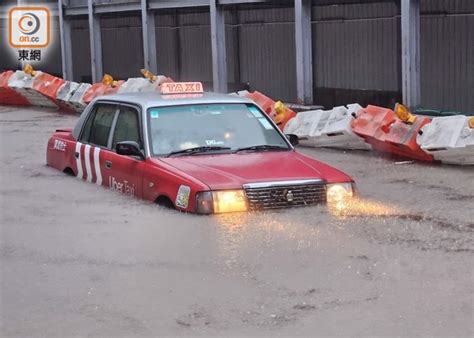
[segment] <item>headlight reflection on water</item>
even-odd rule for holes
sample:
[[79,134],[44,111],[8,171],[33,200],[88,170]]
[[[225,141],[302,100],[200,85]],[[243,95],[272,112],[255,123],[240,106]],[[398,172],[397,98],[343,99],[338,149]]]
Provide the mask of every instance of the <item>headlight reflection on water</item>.
[[389,216],[396,215],[400,213],[400,209],[395,206],[385,203],[359,198],[354,198],[350,200],[340,201],[334,204],[329,204],[328,207],[330,213],[334,216],[341,218],[357,216]]
[[390,204],[356,198],[331,205],[322,205],[313,207],[289,209],[279,211],[217,214],[211,216],[216,227],[216,245],[226,269],[245,268],[251,261],[260,262],[276,252],[287,252],[293,254],[297,252],[321,252],[345,245],[345,237],[352,235],[346,230],[354,217],[385,217],[399,214],[399,209]]
[[214,216],[220,225],[223,226],[230,231],[246,230],[251,227],[253,230],[262,229],[277,231],[284,231],[291,225],[290,222],[285,222],[282,218],[280,213],[276,212],[251,212],[249,213],[236,213],[218,214]]
[[[315,225],[314,211],[320,216],[320,211],[315,208],[300,208],[300,209],[266,212],[223,214],[213,215],[216,227],[216,243],[226,269],[242,268],[252,262],[259,264],[265,261],[278,252],[294,253],[311,248],[317,248],[320,241],[320,228]],[[331,219],[327,213],[323,218]]]

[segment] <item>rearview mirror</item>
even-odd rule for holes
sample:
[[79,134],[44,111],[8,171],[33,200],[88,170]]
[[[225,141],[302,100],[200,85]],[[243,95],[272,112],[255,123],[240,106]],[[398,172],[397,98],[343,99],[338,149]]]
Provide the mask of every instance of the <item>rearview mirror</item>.
[[299,139],[297,135],[293,134],[287,134],[284,136],[286,136],[291,144],[291,145],[295,146],[299,144]]
[[145,157],[137,142],[131,141],[124,141],[116,144],[116,150],[117,154],[121,155],[130,156],[137,156],[143,159],[145,158]]

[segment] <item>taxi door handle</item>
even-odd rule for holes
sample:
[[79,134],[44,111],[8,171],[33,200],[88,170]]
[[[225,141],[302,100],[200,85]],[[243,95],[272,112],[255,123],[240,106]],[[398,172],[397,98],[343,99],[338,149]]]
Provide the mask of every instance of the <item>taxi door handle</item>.
[[112,162],[107,160],[106,162],[105,160],[105,166],[107,169],[111,169],[112,167]]

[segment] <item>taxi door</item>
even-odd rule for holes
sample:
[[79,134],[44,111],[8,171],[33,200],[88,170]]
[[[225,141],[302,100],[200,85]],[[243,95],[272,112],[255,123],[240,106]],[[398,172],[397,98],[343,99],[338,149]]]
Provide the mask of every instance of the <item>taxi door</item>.
[[142,197],[142,169],[145,163],[142,159],[130,156],[118,155],[115,151],[116,143],[123,141],[134,141],[141,145],[143,144],[141,134],[138,109],[132,106],[121,105],[117,103],[97,102],[94,107],[85,124],[80,138],[76,145],[76,154],[77,176],[90,182],[105,186],[127,195]]
[[142,193],[143,171],[145,166],[145,162],[141,157],[120,155],[116,153],[116,144],[123,141],[133,141],[138,143],[143,150],[143,139],[140,126],[140,116],[139,111],[136,107],[122,104],[118,108],[118,113],[112,126],[109,138],[109,144],[110,150],[103,153],[103,166],[102,170],[107,178],[106,184],[109,188],[130,196],[142,197]]

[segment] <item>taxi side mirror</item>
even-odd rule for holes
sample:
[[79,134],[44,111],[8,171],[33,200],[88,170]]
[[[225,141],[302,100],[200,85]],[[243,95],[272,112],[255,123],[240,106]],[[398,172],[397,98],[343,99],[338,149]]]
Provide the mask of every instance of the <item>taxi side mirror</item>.
[[285,135],[291,144],[291,145],[295,146],[299,144],[299,139],[297,135],[293,134],[287,134]]
[[116,150],[117,154],[121,155],[130,156],[137,156],[143,159],[145,158],[145,157],[137,142],[131,141],[124,141],[116,144]]

